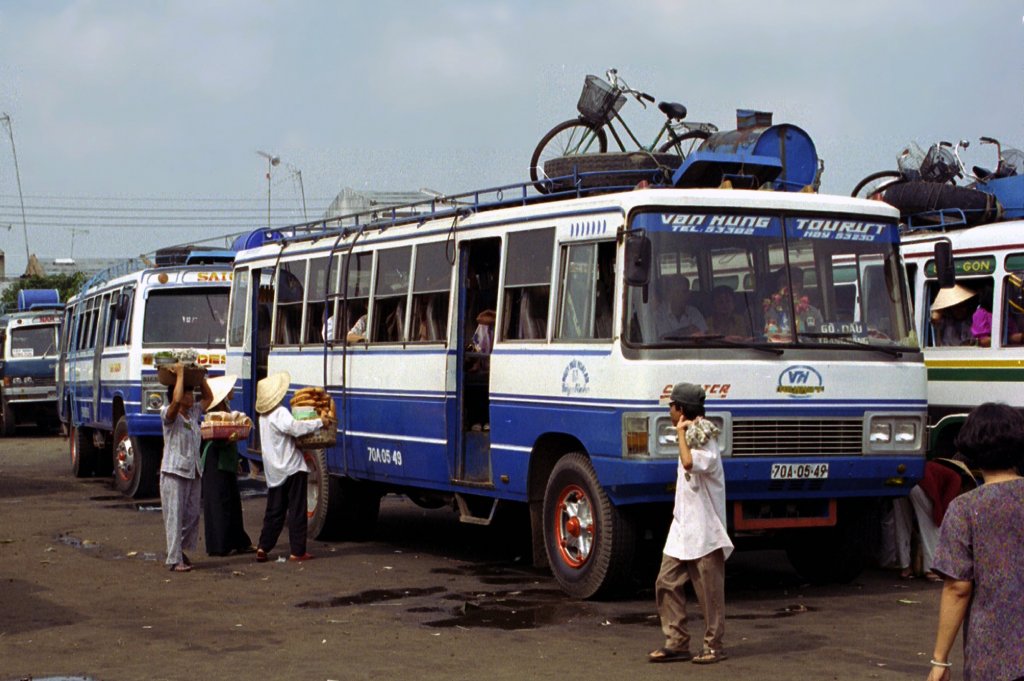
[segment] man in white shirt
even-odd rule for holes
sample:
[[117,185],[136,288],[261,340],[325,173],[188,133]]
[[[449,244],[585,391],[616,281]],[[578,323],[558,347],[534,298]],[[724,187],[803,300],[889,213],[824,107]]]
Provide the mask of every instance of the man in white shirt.
[[[691,661],[698,664],[710,664],[726,659],[723,648],[724,626],[724,564],[734,547],[727,534],[724,473],[716,439],[719,429],[704,417],[705,390],[699,385],[680,383],[674,386],[670,398],[670,416],[677,431],[679,452],[676,494],[672,521],[663,553],[663,558],[655,589],[656,601],[666,641],[664,647],[651,652],[648,657],[649,662]],[[685,584],[692,581],[703,615],[705,630],[702,652],[693,657],[689,650],[690,637],[686,628],[686,605]]]
[[690,284],[688,278],[684,276],[671,276],[665,278],[661,283],[664,294],[659,300],[656,315],[657,339],[662,340],[678,336],[688,336],[707,333],[707,326],[706,321],[701,312],[695,307],[689,304],[690,298]]

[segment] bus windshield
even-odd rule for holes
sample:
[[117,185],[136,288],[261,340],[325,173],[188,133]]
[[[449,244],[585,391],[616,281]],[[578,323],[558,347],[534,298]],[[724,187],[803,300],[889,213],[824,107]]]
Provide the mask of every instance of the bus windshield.
[[151,291],[146,300],[143,330],[143,345],[202,347],[223,346],[226,341],[226,324],[229,292],[228,288],[210,288],[200,289]]
[[51,356],[56,354],[57,330],[56,325],[48,325],[44,326],[32,326],[12,329],[10,356],[13,359]]
[[897,224],[872,218],[738,213],[709,210],[684,212],[644,212],[633,217],[631,228],[643,232],[653,244],[649,286],[628,288],[624,337],[627,344],[660,347],[782,343],[802,345],[918,349],[897,250],[899,238]]

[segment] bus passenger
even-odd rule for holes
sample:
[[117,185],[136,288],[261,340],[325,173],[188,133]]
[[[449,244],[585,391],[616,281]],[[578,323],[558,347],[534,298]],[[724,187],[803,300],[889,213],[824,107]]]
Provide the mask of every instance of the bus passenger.
[[[704,418],[705,391],[700,385],[678,382],[671,391],[669,413],[677,432],[679,456],[674,510],[655,590],[657,607],[666,641],[664,646],[649,653],[648,660],[655,663],[690,660],[698,664],[711,664],[726,659],[723,647],[724,628],[724,591],[725,561],[734,549],[727,532],[724,472],[716,439],[720,431],[712,422]],[[686,628],[686,583],[691,581],[704,617],[705,629],[702,651],[695,658],[689,651],[690,636]]]
[[792,281],[792,293],[789,286],[789,278],[784,267],[775,273],[776,288],[763,302],[765,317],[764,333],[770,340],[783,341],[789,340],[792,334],[791,315],[795,314],[797,322],[796,327],[798,333],[813,332],[823,324],[823,315],[811,302],[803,287],[803,270],[798,267],[792,267],[790,273]]
[[661,289],[664,294],[657,309],[656,321],[657,335],[659,339],[665,339],[676,336],[688,336],[706,333],[708,329],[707,324],[702,314],[697,308],[690,304],[690,282],[686,276],[678,275],[673,275],[664,278],[661,283]]
[[320,419],[296,420],[282,402],[290,384],[290,373],[279,372],[258,381],[255,408],[259,416],[260,441],[268,494],[265,514],[256,556],[257,562],[266,562],[269,558],[268,554],[275,546],[286,521],[289,529],[290,561],[305,561],[314,557],[306,551],[307,527],[307,485],[308,469],[294,438],[318,431],[325,424]]
[[931,306],[931,320],[934,332],[934,346],[959,346],[972,344],[973,336],[971,331],[972,321],[972,311],[975,306],[972,300],[978,293],[961,285],[957,284],[952,287],[940,289]]
[[726,285],[721,285],[714,288],[712,292],[712,312],[708,320],[708,329],[711,334],[729,337],[751,337],[750,326],[746,319],[736,311],[733,289]]
[[201,497],[201,471],[199,459],[201,439],[200,424],[203,413],[213,400],[212,392],[204,375],[201,385],[202,398],[199,404],[195,403],[194,388],[184,386],[185,368],[180,362],[168,367],[175,376],[175,384],[166,388],[169,404],[160,409],[164,444],[159,485],[167,545],[166,563],[173,572],[191,572],[192,563],[182,549],[192,550],[197,547]]

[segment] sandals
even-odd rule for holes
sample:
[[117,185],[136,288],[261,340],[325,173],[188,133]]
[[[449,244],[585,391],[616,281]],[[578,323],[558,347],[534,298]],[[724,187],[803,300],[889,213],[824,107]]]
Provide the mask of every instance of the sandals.
[[178,563],[168,567],[170,572],[189,572],[193,569],[191,565],[184,563]]
[[700,654],[692,658],[692,663],[697,664],[713,664],[728,659],[723,649],[717,650],[705,647]]
[[307,552],[300,556],[293,554],[289,556],[288,560],[291,562],[304,562],[313,559],[315,556]]
[[263,563],[269,560],[267,553],[263,549],[259,548],[256,551],[255,561]]
[[935,573],[930,571],[924,573],[924,577],[927,581],[932,582],[938,583],[944,581],[942,577]]
[[689,651],[678,651],[665,647],[652,651],[648,655],[648,662],[653,663],[663,663],[689,661],[694,659]]

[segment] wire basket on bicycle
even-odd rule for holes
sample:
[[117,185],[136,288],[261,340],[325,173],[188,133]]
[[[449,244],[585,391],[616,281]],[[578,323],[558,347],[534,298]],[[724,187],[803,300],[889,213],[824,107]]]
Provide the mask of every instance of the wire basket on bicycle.
[[577,106],[578,111],[586,121],[599,126],[608,123],[625,103],[626,97],[609,83],[599,77],[592,75],[587,75]]

